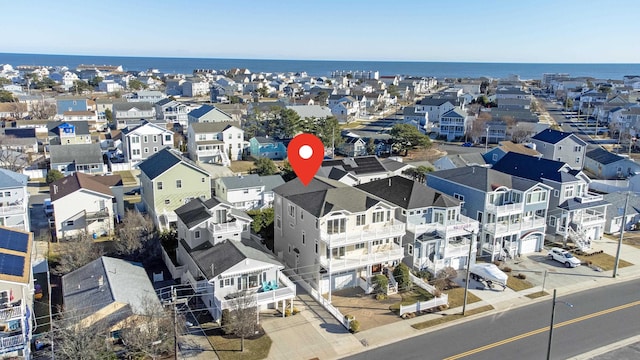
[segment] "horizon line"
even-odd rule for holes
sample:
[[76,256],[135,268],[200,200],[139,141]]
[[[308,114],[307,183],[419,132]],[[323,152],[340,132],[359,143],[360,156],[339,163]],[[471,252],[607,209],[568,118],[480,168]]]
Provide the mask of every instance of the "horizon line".
[[202,57],[188,56],[172,56],[150,55],[145,56],[141,55],[107,55],[85,54],[59,53],[42,53],[20,52],[0,52],[0,54],[23,55],[67,56],[106,57],[139,58],[160,58],[183,59],[197,59],[220,60],[245,60],[268,61],[307,61],[311,62],[315,61],[338,62],[393,62],[416,63],[467,63],[504,64],[525,64],[548,65],[640,65],[640,63],[624,62],[535,62],[513,61],[495,61],[449,60],[392,60],[388,59],[382,60],[327,59],[306,59],[284,58],[260,58],[224,57],[210,57],[206,56]]

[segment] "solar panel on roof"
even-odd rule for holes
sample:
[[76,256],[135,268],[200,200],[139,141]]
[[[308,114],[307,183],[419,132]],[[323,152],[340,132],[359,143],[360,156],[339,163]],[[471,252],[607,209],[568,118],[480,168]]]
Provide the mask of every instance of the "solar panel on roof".
[[28,234],[12,231],[5,229],[0,229],[0,248],[16,251],[22,252],[26,253],[28,245]]
[[3,274],[15,276],[23,276],[24,272],[24,268],[25,258],[21,256],[0,253],[0,273]]

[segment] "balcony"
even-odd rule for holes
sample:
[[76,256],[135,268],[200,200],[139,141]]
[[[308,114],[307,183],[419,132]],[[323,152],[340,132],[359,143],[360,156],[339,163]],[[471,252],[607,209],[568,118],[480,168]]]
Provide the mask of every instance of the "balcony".
[[8,336],[4,337],[0,337],[0,354],[20,350],[25,347],[25,340],[23,334]]
[[340,233],[329,234],[325,231],[321,231],[321,240],[327,243],[330,248],[338,247],[360,243],[378,239],[384,239],[404,236],[405,232],[405,223],[394,221],[394,224],[381,227],[377,227],[372,229],[367,225],[361,230],[357,230]]
[[580,224],[583,228],[585,227],[604,224],[605,218],[604,213],[599,212],[592,210],[584,210],[581,215],[574,217],[574,222]]
[[325,256],[320,257],[320,264],[324,267],[328,269],[333,273],[345,270],[355,269],[365,266],[381,263],[401,260],[404,256],[403,248],[393,243],[375,246],[370,254],[367,250],[361,251],[359,250],[348,252],[343,256],[336,257],[329,259]]
[[209,223],[208,225],[208,229],[213,237],[229,235],[231,233],[239,233],[243,231],[242,225],[237,222],[230,222],[228,223],[217,224]]
[[498,216],[504,216],[514,214],[518,214],[523,212],[523,203],[515,203],[511,204],[498,205],[488,204],[486,206],[486,212],[495,214]]
[[521,221],[515,222],[506,222],[508,221],[500,222],[488,223],[483,226],[484,230],[490,233],[495,234],[500,234],[509,233],[526,230],[532,230],[537,228],[546,226],[546,219],[542,217],[532,217],[530,218],[526,218]]
[[[469,246],[470,240],[466,240],[453,243],[449,243],[444,252],[444,257],[446,258],[465,257],[469,255]],[[473,247],[472,252],[474,252],[477,250]]]
[[[272,304],[278,301],[293,299],[296,295],[296,285],[283,274],[279,273],[278,276],[278,281],[279,287],[278,289],[261,292],[253,292],[253,296],[255,297],[255,304],[259,307],[263,305]],[[220,299],[216,297],[217,302],[219,302],[221,310],[234,308],[234,303],[233,299]]]
[[438,236],[444,239],[459,236],[467,236],[475,230],[477,231],[479,226],[477,221],[465,216],[460,215],[459,220],[452,223],[446,224],[433,223],[427,224],[417,224],[407,223],[407,230],[413,233],[417,236],[427,233],[437,232]]
[[0,309],[0,322],[5,322],[12,319],[20,318],[23,316],[22,309],[21,305],[15,305],[6,308]]
[[575,197],[575,200],[581,203],[587,203],[604,200],[603,199],[603,195],[590,192],[589,191],[586,195],[578,196]]
[[110,216],[109,212],[105,209],[102,210],[94,212],[85,212],[86,221],[87,220],[95,220],[109,218]]
[[0,206],[0,215],[11,215],[22,214],[26,212],[26,210],[24,206],[18,205],[13,205],[11,206]]

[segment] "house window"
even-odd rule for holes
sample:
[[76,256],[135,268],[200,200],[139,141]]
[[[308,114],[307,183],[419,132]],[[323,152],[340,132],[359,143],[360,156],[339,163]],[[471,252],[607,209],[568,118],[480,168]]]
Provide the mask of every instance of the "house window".
[[557,190],[554,190],[554,197],[559,197],[559,190],[555,189]]
[[291,251],[291,246],[289,243],[288,248],[288,252],[290,255]]
[[542,202],[546,201],[546,191],[545,191],[541,189],[535,189],[534,191],[528,194],[527,193],[526,202],[528,204]]
[[276,227],[280,229],[281,227],[281,219],[278,217],[276,220]]
[[166,142],[170,142],[171,140],[171,135],[165,135],[165,140]]
[[157,142],[157,135],[153,135],[153,141],[154,143]]
[[133,149],[132,151],[132,155],[140,155],[140,149]]
[[65,222],[65,226],[74,226],[74,220],[69,220]]
[[498,154],[493,154],[492,157],[492,161],[497,161],[498,159]]
[[169,205],[171,201],[169,200],[171,199],[165,199],[164,202],[166,205]]
[[454,198],[458,199],[459,200],[464,202],[464,195],[456,193],[454,193]]
[[194,238],[197,239],[199,239],[201,235],[201,234],[200,230],[196,230],[194,234]]
[[143,136],[143,143],[147,143],[148,141],[148,136],[144,135],[146,136]]
[[182,188],[182,181],[180,180],[176,180],[176,188]]
[[333,234],[344,233],[346,230],[346,220],[345,218],[342,218],[338,219],[332,219],[327,221],[327,233],[329,234]]
[[157,190],[162,190],[163,188],[163,184],[162,182],[158,182],[157,185]]
[[574,195],[574,189],[573,185],[566,186],[564,196],[566,198],[575,196]]
[[364,249],[365,247],[365,243],[357,243],[356,245],[355,243],[355,247],[356,251],[358,249]]
[[575,146],[574,148],[574,152],[581,152],[581,146]]
[[408,252],[409,255],[413,255],[413,246],[412,244],[408,244],[407,248]]
[[552,216],[550,216],[549,221],[549,226],[554,227],[556,226],[556,217]]
[[318,241],[317,239],[313,242],[315,242],[315,252],[317,255],[318,251]]
[[149,148],[145,147],[144,149],[144,153],[146,154],[149,153]]
[[381,211],[377,211],[373,212],[372,217],[372,223],[384,222],[384,212],[383,210]]
[[249,190],[248,189],[244,189],[243,192],[244,194],[248,194],[249,192]]
[[365,214],[361,214],[356,216],[356,226],[360,226],[365,225],[366,220],[366,216]]
[[158,152],[158,147],[154,147],[153,150],[154,153]]
[[580,163],[580,157],[576,157],[576,163]]
[[288,209],[288,213],[290,217],[295,218],[295,206],[293,205],[289,205]]
[[237,135],[238,140],[239,139],[241,139],[241,135],[239,132]]
[[305,232],[302,232],[302,244],[305,245],[306,243],[306,236]]
[[131,143],[140,143],[140,138],[137,136],[132,136],[131,139]]
[[304,217],[303,212],[302,210],[300,213],[300,218],[302,221]]
[[203,176],[201,179],[202,184],[203,183],[205,182],[205,178]]
[[232,139],[232,134],[231,133],[228,135],[228,139]]

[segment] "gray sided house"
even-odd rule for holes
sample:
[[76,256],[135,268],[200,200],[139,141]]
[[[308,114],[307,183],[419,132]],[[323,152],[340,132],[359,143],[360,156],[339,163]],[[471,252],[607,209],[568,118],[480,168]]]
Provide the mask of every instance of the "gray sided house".
[[53,145],[49,146],[50,156],[50,169],[55,169],[60,171],[66,176],[78,172],[82,172],[88,174],[102,174],[106,171],[99,143],[91,143],[89,144]]
[[462,214],[477,220],[480,224],[479,245],[481,254],[490,256],[492,260],[499,258],[509,258],[542,250],[546,225],[546,220],[551,188],[539,182],[513,176],[488,168],[477,166],[470,166],[427,173],[427,186],[449,195],[463,202]]
[[535,150],[523,144],[517,144],[510,141],[500,141],[497,147],[493,148],[483,155],[482,155],[486,162],[488,164],[492,165],[499,161],[505,155],[510,152],[514,152],[523,154],[531,156],[541,156],[541,154]]
[[214,106],[206,105],[202,105],[201,107],[190,111],[188,114],[188,124],[196,123],[211,122],[231,122],[234,120],[231,115],[226,113]]
[[599,147],[586,153],[584,165],[584,170],[587,171],[596,178],[605,180],[610,179],[623,179],[636,174],[640,172],[640,165],[633,160],[610,152]]
[[518,177],[540,182],[551,187],[552,191],[549,201],[547,236],[554,240],[558,239],[564,242],[570,240],[583,249],[589,249],[591,240],[601,240],[605,223],[605,212],[609,203],[603,200],[602,195],[590,192],[588,190],[590,180],[582,171],[571,169],[569,165],[563,162],[551,160],[514,153],[508,153],[494,165],[493,169]]
[[91,137],[88,122],[86,121],[62,122],[56,122],[52,121],[47,123],[48,135],[48,141],[50,145],[60,145],[83,144],[91,144]]
[[395,217],[401,221],[406,223],[407,231],[402,244],[405,251],[405,257],[403,261],[412,268],[418,270],[427,270],[434,274],[446,267],[450,266],[457,270],[463,269],[466,265],[475,261],[476,248],[472,249],[471,257],[469,260],[469,243],[472,239],[472,235],[478,235],[478,222],[461,214],[461,201],[417,182],[400,176],[395,176],[389,178],[370,182],[365,184],[357,185],[358,188],[398,206]]
[[[611,235],[620,233],[622,223],[624,222],[625,226],[625,231],[632,230],[638,230],[638,225],[640,222],[640,198],[634,194],[629,194],[628,201],[625,217],[625,211],[624,207],[627,200],[627,193],[620,192],[616,192],[603,195],[604,200],[611,204],[606,211],[606,223],[604,232]],[[623,222],[623,216],[625,219]]]
[[549,128],[540,132],[531,138],[531,142],[536,145],[536,150],[542,154],[545,159],[564,162],[572,169],[578,170],[582,170],[584,163],[587,143],[574,134],[555,130]]
[[122,129],[128,126],[136,126],[141,124],[145,120],[151,122],[155,120],[156,115],[154,106],[152,103],[144,101],[137,102],[117,103],[113,104],[113,118],[117,129]]
[[126,162],[137,163],[146,159],[160,150],[164,148],[173,148],[174,143],[173,132],[161,126],[144,121],[141,125],[128,127],[122,130],[122,149],[124,156]]

